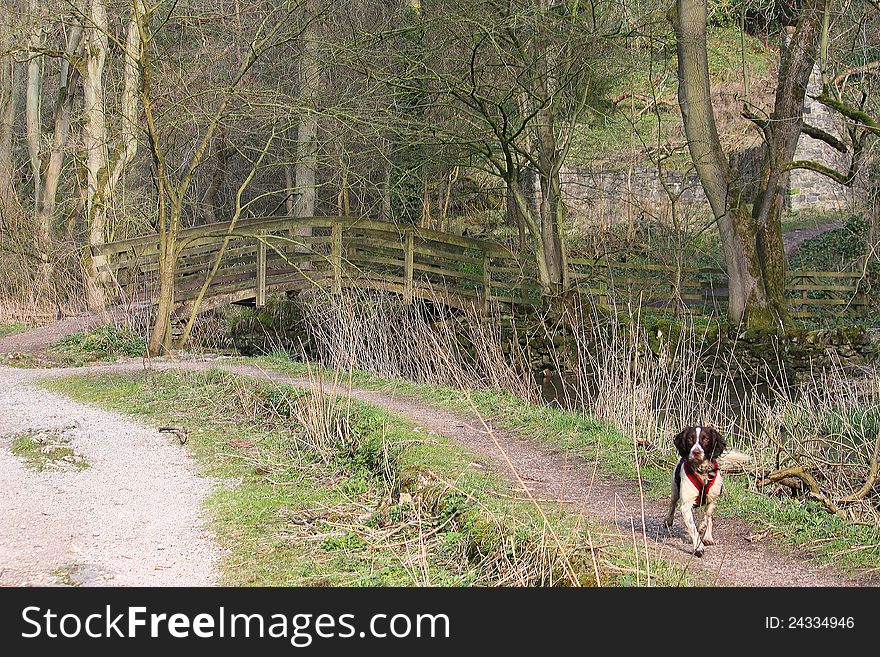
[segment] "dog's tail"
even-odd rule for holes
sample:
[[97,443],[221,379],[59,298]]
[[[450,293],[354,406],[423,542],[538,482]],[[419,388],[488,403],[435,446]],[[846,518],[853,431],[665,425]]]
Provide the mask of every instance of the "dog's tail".
[[717,460],[719,467],[722,471],[730,471],[734,472],[744,470],[748,463],[752,462],[752,456],[735,450],[726,450]]

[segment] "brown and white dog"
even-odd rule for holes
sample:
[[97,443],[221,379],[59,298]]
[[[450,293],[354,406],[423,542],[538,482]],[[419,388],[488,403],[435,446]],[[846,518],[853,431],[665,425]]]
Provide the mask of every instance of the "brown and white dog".
[[[725,463],[739,463],[750,460],[747,455],[731,451],[725,453],[726,443],[721,434],[713,427],[700,425],[687,427],[674,437],[673,442],[681,458],[673,471],[672,488],[669,511],[664,524],[670,528],[673,524],[676,506],[680,509],[683,521],[693,541],[693,553],[702,558],[706,546],[715,544],[712,532],[712,515],[723,488],[722,469]],[[697,526],[693,509],[705,507],[701,523]]]

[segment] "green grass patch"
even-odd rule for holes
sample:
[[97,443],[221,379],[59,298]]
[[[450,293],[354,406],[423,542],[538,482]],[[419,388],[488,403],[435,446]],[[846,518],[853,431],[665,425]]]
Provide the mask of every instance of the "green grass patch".
[[25,323],[14,321],[8,322],[0,323],[0,338],[2,338],[29,330],[31,326]]
[[[223,480],[208,502],[216,535],[229,554],[221,565],[223,584],[236,585],[539,585],[595,584],[595,567],[588,545],[591,538],[598,547],[598,567],[603,585],[644,583],[645,573],[638,571],[638,553],[629,539],[550,503],[538,509],[464,448],[381,409],[354,401],[334,400],[295,388],[218,371],[203,373],[106,374],[46,381],[48,389],[137,416],[154,424],[185,424],[190,431],[186,445],[202,465],[205,474]],[[679,567],[652,561],[652,580],[660,585],[684,581]]]
[[137,357],[145,354],[147,346],[145,339],[129,329],[111,324],[106,324],[88,331],[74,333],[66,336],[53,343],[50,347],[52,351],[61,354],[68,365],[78,365],[90,362],[110,360],[120,357]]
[[807,211],[784,214],[781,219],[781,224],[783,233],[792,231],[812,228],[838,221],[844,222],[847,218],[843,212],[827,212],[819,213]]
[[89,467],[88,462],[82,456],[75,452],[70,439],[64,432],[40,431],[27,431],[13,437],[10,444],[11,452],[22,460],[31,468],[39,472],[50,471],[64,471],[73,470],[80,471]]
[[[865,276],[860,282],[860,289],[868,303],[858,314],[841,314],[831,306],[822,312],[814,310],[815,317],[804,323],[808,328],[841,325],[877,326],[880,321],[880,258],[875,258],[865,267],[863,261],[869,230],[868,220],[857,214],[848,217],[842,227],[827,231],[803,242],[789,260],[789,270],[865,272]],[[815,282],[830,285],[851,284],[851,279],[844,280],[818,277]],[[810,292],[813,297],[822,298],[822,293]],[[824,217],[826,221],[836,218],[832,215]]]
[[[515,396],[501,392],[470,392],[466,394],[455,388],[423,385],[401,380],[385,380],[364,372],[354,371],[351,384],[359,388],[387,391],[414,398],[439,408],[469,415],[477,412],[497,426],[563,450],[590,463],[597,463],[601,471],[633,482],[634,488],[639,477],[648,496],[658,500],[668,495],[668,480],[677,457],[670,443],[648,453],[640,450],[638,464],[632,438],[594,419],[555,407],[531,404]],[[829,514],[817,503],[786,497],[774,497],[757,491],[753,477],[728,475],[725,479],[725,494],[719,502],[717,514],[721,516],[735,516],[753,523],[756,530],[802,548],[818,561],[856,570],[880,565],[880,527],[867,524],[856,524]],[[317,369],[277,354],[257,360],[261,366],[296,376],[304,376]],[[333,377],[333,372],[324,372],[325,377]]]

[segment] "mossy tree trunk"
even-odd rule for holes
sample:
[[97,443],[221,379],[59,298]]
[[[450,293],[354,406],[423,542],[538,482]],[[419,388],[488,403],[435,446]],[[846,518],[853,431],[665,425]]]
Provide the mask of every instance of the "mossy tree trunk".
[[677,0],[672,17],[677,39],[679,82],[679,101],[690,153],[717,222],[729,281],[729,303],[728,318],[731,324],[766,330],[788,327],[791,323],[785,297],[785,258],[781,230],[781,219],[789,171],[803,126],[803,102],[811,71],[816,61],[826,3],[822,0],[805,0],[801,7],[797,25],[783,50],[773,112],[768,120],[752,119],[763,132],[766,141],[763,182],[753,204],[746,199],[724,152],[716,125],[710,89],[707,46],[707,0]]

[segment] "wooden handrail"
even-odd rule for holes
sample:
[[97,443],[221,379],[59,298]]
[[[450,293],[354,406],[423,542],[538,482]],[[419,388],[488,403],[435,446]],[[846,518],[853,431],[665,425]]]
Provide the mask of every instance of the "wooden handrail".
[[[181,302],[188,303],[224,241],[229,242],[208,295],[229,300],[253,299],[258,306],[264,305],[268,292],[305,289],[314,284],[338,294],[345,286],[361,286],[397,291],[410,304],[416,296],[462,305],[474,304],[488,314],[492,302],[531,304],[541,300],[535,260],[495,243],[413,226],[405,226],[359,217],[321,217],[297,218],[274,216],[243,219],[231,233],[227,223],[220,222],[181,230],[178,246],[181,257],[175,282]],[[599,296],[602,303],[637,295],[648,303],[661,304],[683,301],[693,305],[712,305],[727,298],[726,274],[717,267],[680,267],[672,265],[571,258],[571,280],[582,294]],[[92,247],[92,256],[102,261],[108,284],[126,294],[150,295],[158,269],[157,236],[151,234]],[[804,315],[810,307],[860,308],[866,302],[859,292],[860,274],[847,272],[790,271],[787,277],[788,298],[797,315]],[[312,228],[311,236],[296,236],[296,228]],[[681,273],[677,290],[669,273]]]
[[[268,216],[239,220],[232,234],[248,235],[248,230],[252,231],[261,229],[267,232],[295,227],[330,228],[335,223],[341,224],[345,229],[354,228],[370,229],[401,236],[407,228],[390,222],[385,222],[359,217],[319,217],[297,218],[286,216]],[[485,251],[494,256],[514,256],[510,249],[498,243],[461,236],[425,228],[412,227],[415,235],[421,239],[478,251]],[[92,252],[96,254],[112,255],[132,249],[158,245],[158,235],[152,234],[92,246]],[[216,222],[195,227],[185,228],[180,231],[177,244],[184,246],[195,239],[206,237],[224,237],[228,232],[228,222]]]

